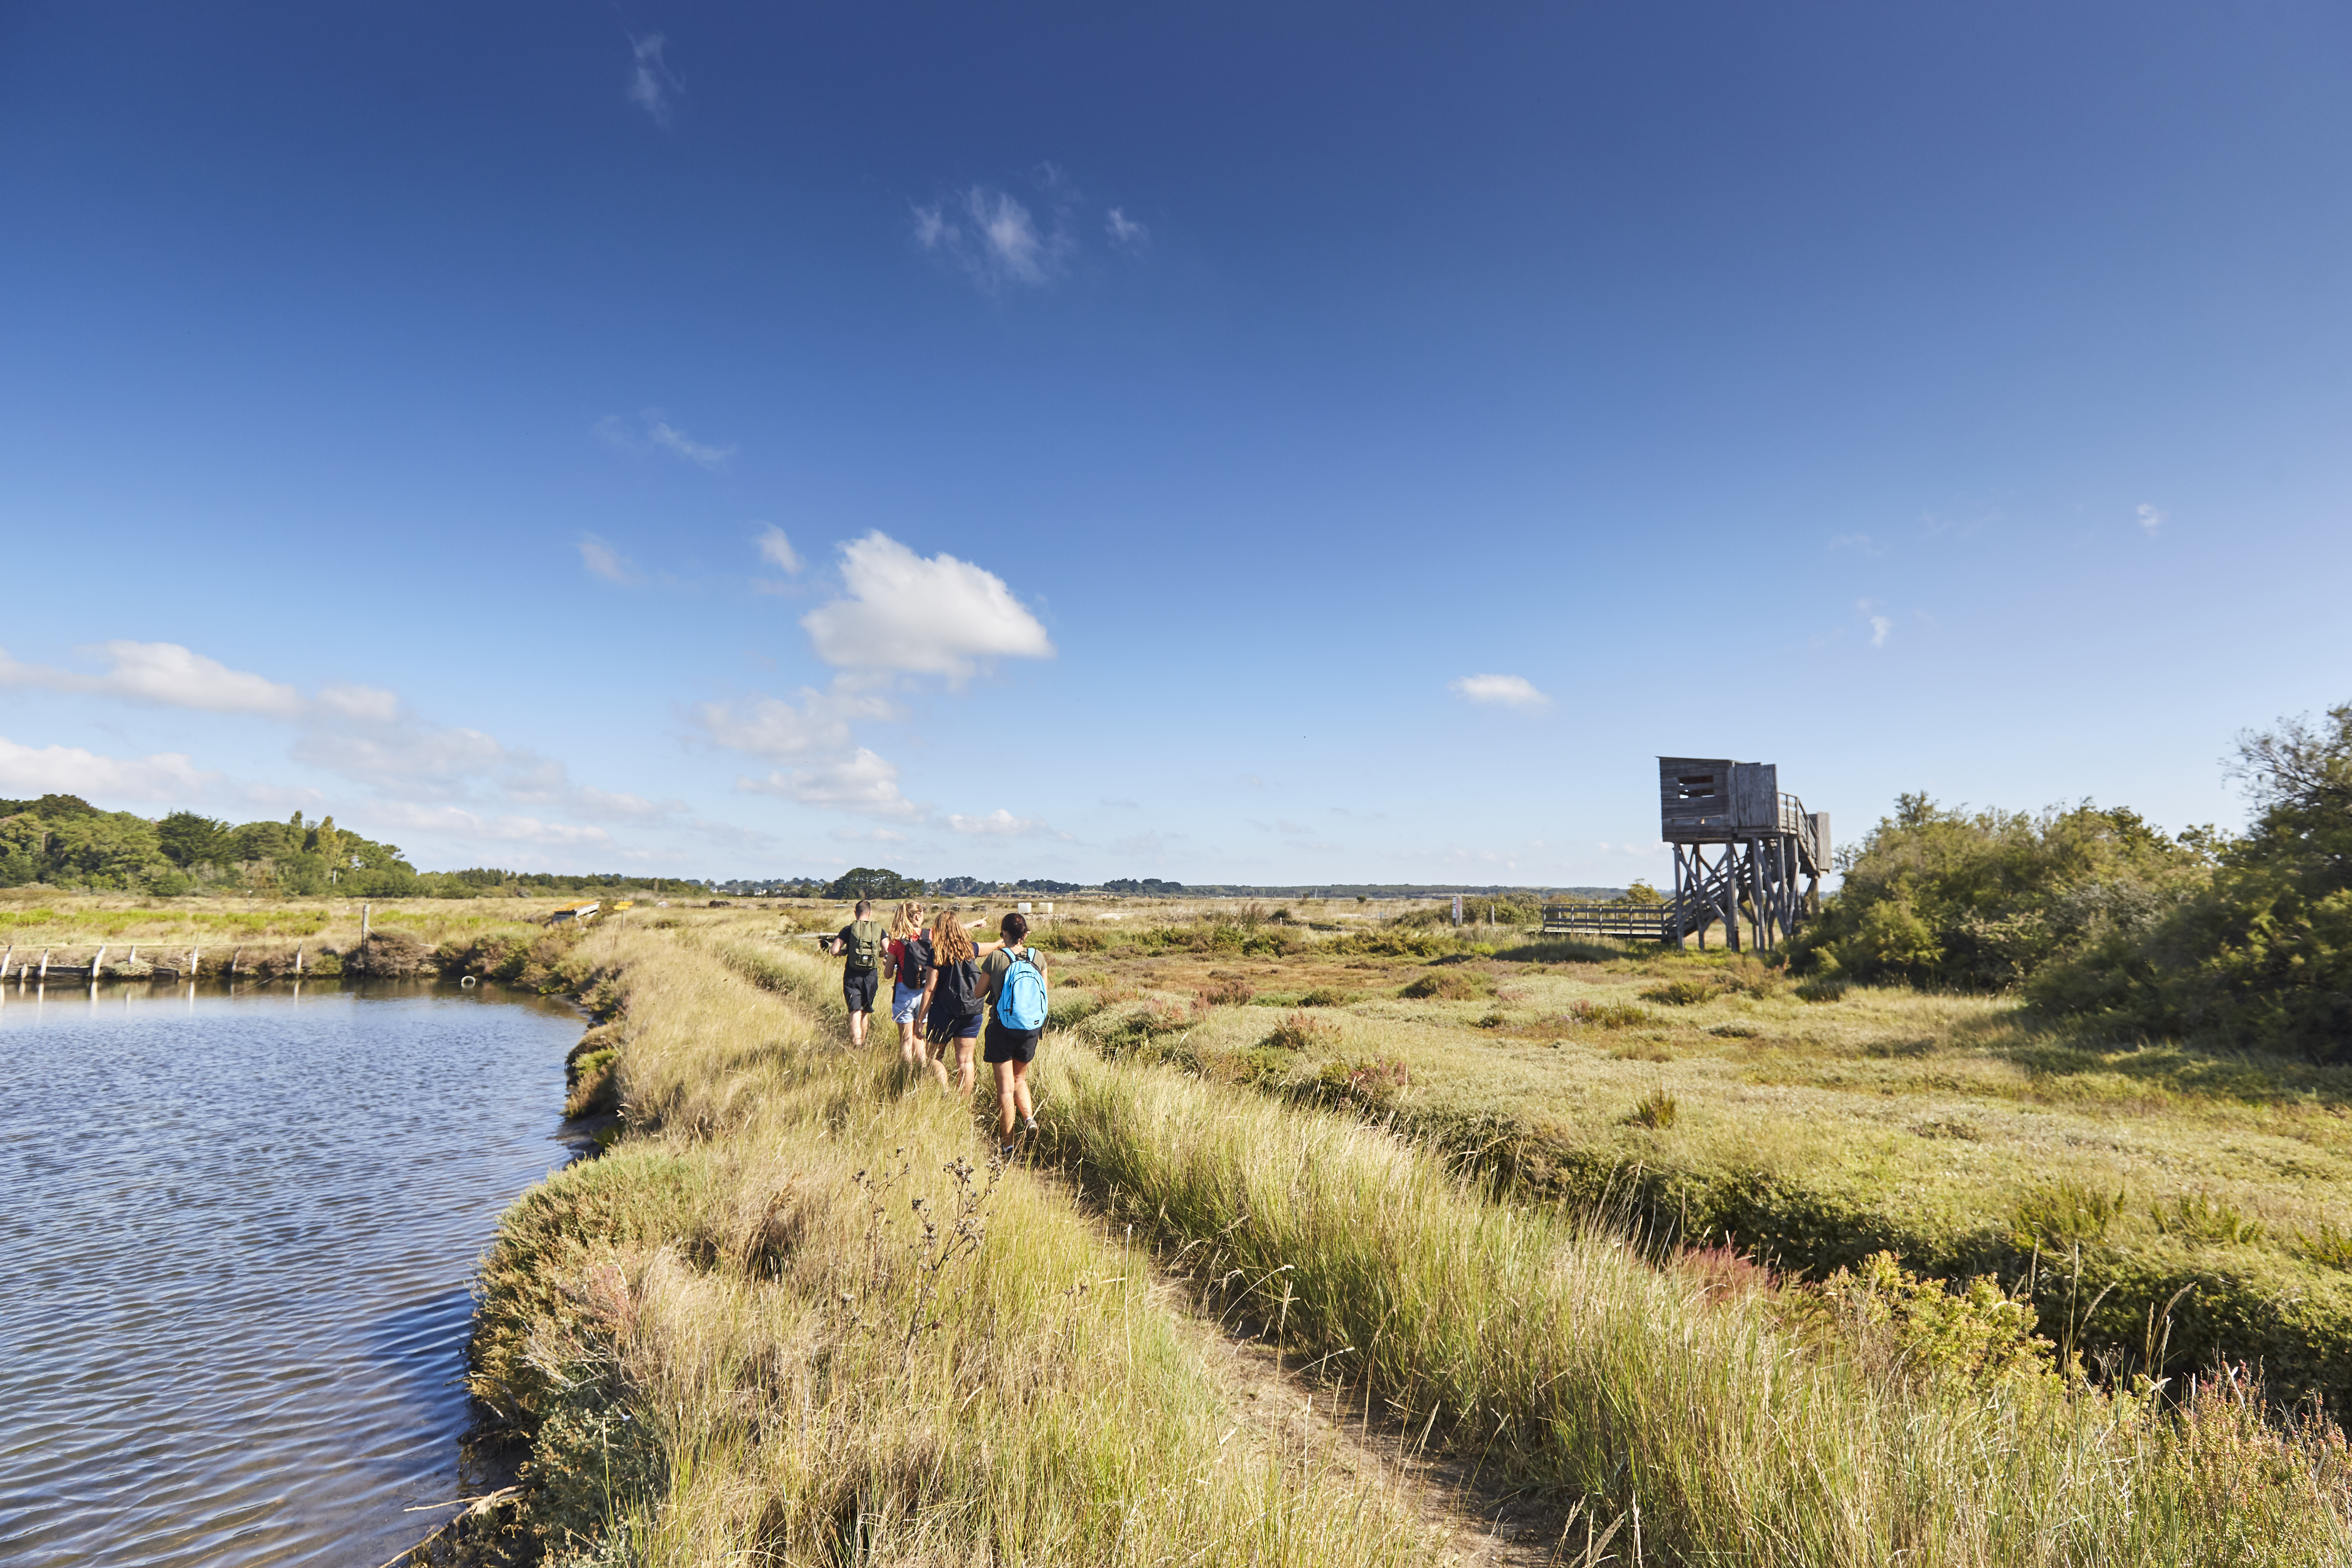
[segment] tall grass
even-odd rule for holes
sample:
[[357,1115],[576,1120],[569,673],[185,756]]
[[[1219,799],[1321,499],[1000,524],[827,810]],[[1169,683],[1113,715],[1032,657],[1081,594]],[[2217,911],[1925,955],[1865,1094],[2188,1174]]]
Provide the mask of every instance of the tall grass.
[[1154,1289],[1149,1259],[1103,1234],[1055,1189],[1022,1170],[980,1165],[971,1109],[927,1089],[902,1093],[893,1050],[851,1056],[817,1012],[835,973],[811,955],[690,931],[592,934],[579,952],[616,1002],[614,1084],[627,1131],[613,1152],[549,1179],[509,1211],[484,1268],[474,1391],[531,1439],[526,1526],[562,1559],[668,1564],[758,1563],[1399,1564],[1429,1560],[1424,1530],[1384,1491],[1310,1453],[1258,1439],[1204,1363],[1195,1333]]
[[2352,1551],[2352,1464],[2338,1429],[2317,1422],[2273,1426],[2243,1382],[2209,1379],[2176,1408],[2033,1379],[1980,1391],[1947,1386],[1886,1353],[1806,1342],[1777,1321],[1767,1296],[1711,1290],[1704,1275],[1649,1267],[1628,1244],[1557,1209],[1503,1206],[1465,1184],[1435,1158],[1361,1124],[1159,1069],[1049,1047],[1039,1071],[1040,1113],[1052,1150],[1117,1212],[1192,1259],[1193,1270],[1416,1426],[1425,1424],[1535,1479],[1560,1483],[1641,1519],[1647,1547],[1677,1561],[1766,1564],[2340,1564]]

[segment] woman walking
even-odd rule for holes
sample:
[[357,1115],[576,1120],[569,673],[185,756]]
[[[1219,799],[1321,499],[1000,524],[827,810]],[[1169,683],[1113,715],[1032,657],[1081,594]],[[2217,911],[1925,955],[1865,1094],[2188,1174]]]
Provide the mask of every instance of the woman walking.
[[[899,903],[891,924],[887,952],[893,986],[891,1016],[900,1031],[902,1065],[911,1076],[928,1064],[918,1022],[930,967],[929,947],[922,928],[923,905],[909,901]],[[944,1086],[944,1069],[940,1070],[940,1080]]]
[[1013,1152],[1015,1129],[1034,1136],[1036,1130],[1028,1077],[1046,1016],[1048,1002],[1045,957],[1024,943],[1029,929],[1025,916],[1011,911],[1000,922],[1001,940],[985,959],[987,995],[993,1013],[986,1026],[984,1059],[992,1066],[998,1092],[1000,1156],[1009,1158]]
[[956,1055],[958,1086],[967,1099],[974,1092],[974,1047],[982,1027],[984,995],[974,943],[951,910],[941,911],[933,921],[929,940],[930,968],[918,1016],[927,1039],[942,1053],[938,1071],[945,1081],[944,1052],[951,1044]]

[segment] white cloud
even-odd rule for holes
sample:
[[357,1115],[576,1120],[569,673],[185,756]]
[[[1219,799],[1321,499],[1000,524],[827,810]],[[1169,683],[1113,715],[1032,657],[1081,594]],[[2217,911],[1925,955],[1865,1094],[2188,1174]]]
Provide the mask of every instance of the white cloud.
[[468,728],[407,725],[374,731],[317,730],[300,735],[289,753],[295,760],[331,771],[398,798],[452,798],[467,793],[474,783],[509,768],[517,759],[492,736]]
[[2144,530],[2152,534],[2159,529],[2168,519],[2168,514],[2149,503],[2140,503],[2137,509],[2137,519]]
[[593,427],[596,435],[612,446],[640,457],[660,449],[709,469],[721,468],[736,448],[707,444],[694,439],[668,422],[660,409],[643,409],[635,424],[618,414],[604,416]]
[[789,574],[800,573],[804,563],[802,558],[794,550],[782,529],[772,524],[766,526],[756,541],[756,546],[760,558]]
[[89,674],[16,662],[0,650],[0,684],[101,695],[145,704],[219,712],[244,712],[287,720],[299,716],[305,705],[296,688],[252,673],[235,670],[177,644],[114,640],[81,651],[104,655],[110,666],[102,674]]
[[853,676],[838,677],[828,692],[803,687],[799,704],[770,696],[738,704],[706,703],[695,710],[694,720],[718,745],[771,761],[790,762],[816,753],[845,751],[851,742],[850,721],[894,719],[898,711],[888,700]]
[[977,184],[957,197],[913,208],[914,236],[919,247],[954,262],[984,289],[993,289],[1006,285],[1042,286],[1065,272],[1074,245],[1057,214],[1051,229],[1042,229],[1029,206],[1000,189]]
[[1140,222],[1128,218],[1121,208],[1112,206],[1107,214],[1106,231],[1113,246],[1139,252],[1149,244],[1150,229]]
[[34,749],[0,737],[0,787],[17,796],[35,796],[52,793],[110,798],[184,803],[222,781],[219,773],[197,770],[184,753],[159,753],[126,759],[105,756],[80,748],[55,745]]
[[968,835],[1022,837],[1049,834],[1053,831],[1039,820],[1015,817],[1003,807],[980,817],[951,814],[946,819],[949,826],[957,833]]
[[1883,615],[1873,615],[1868,617],[1868,624],[1871,629],[1871,646],[1874,647],[1885,647],[1894,626],[1891,618]]
[[923,811],[900,792],[896,766],[869,749],[859,747],[843,756],[818,759],[799,766],[772,772],[763,779],[738,778],[737,789],[748,792],[772,795],[814,806],[890,818],[919,817]]
[[1534,687],[1526,678],[1515,675],[1475,674],[1450,681],[1448,689],[1473,703],[1511,708],[1528,711],[1538,711],[1550,707],[1552,700]]
[[1044,627],[994,574],[945,553],[926,559],[878,531],[843,546],[842,575],[848,596],[825,604],[801,619],[821,658],[838,667],[939,674],[960,681],[976,672],[977,661],[994,657],[1047,658],[1056,653]]
[[404,830],[453,837],[548,847],[612,845],[612,836],[603,827],[546,822],[533,816],[515,815],[485,816],[453,805],[426,806],[407,803],[389,803],[372,811],[372,817]]
[[665,126],[670,122],[671,93],[682,90],[682,83],[667,67],[664,58],[666,37],[661,34],[632,39],[633,67],[625,88],[625,99],[647,112],[656,123]]
[[593,574],[614,584],[630,585],[641,581],[636,567],[606,542],[593,535],[586,535],[575,543],[583,566]]
[[341,718],[365,723],[390,724],[399,719],[400,702],[395,692],[352,684],[340,684],[320,689],[316,700],[319,707]]

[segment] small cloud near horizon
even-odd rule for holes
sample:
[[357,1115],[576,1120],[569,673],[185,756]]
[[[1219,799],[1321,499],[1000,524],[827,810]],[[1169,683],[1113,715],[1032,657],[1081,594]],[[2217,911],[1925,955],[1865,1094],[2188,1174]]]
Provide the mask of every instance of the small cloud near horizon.
[[1510,708],[1527,711],[1538,711],[1552,706],[1552,700],[1522,676],[1482,673],[1463,677],[1449,683],[1449,689],[1473,703]]

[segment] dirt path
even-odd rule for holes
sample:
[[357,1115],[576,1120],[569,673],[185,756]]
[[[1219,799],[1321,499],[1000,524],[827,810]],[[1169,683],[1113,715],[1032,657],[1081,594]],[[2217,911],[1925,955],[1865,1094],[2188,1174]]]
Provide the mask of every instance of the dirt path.
[[[1260,1325],[1213,1317],[1201,1306],[1192,1282],[1154,1263],[1152,1292],[1179,1321],[1191,1326],[1208,1368],[1231,1392],[1236,1414],[1245,1428],[1273,1450],[1305,1465],[1335,1465],[1396,1500],[1423,1522],[1434,1560],[1468,1568],[1597,1568],[1633,1561],[1629,1541],[1613,1540],[1607,1521],[1589,1531],[1584,1513],[1550,1497],[1507,1488],[1452,1455],[1428,1450],[1421,1440],[1426,1434],[1405,1428],[1376,1394],[1367,1405],[1363,1388],[1325,1380],[1315,1363],[1297,1365],[1270,1344]],[[1036,1168],[1033,1173],[1103,1226],[1107,1239],[1120,1244],[1103,1213],[1076,1185],[1056,1171]]]

